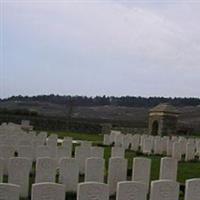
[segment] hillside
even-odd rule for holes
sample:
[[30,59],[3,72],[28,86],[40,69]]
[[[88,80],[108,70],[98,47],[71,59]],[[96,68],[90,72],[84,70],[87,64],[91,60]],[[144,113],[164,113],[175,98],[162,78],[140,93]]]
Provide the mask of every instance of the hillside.
[[[27,109],[32,111],[36,111],[39,115],[50,116],[63,117],[67,117],[70,111],[72,118],[78,118],[94,120],[96,119],[116,121],[128,121],[134,124],[139,124],[143,126],[147,126],[148,122],[148,112],[151,107],[131,107],[107,105],[108,106],[75,106],[69,107],[61,104],[61,105],[53,103],[45,102],[37,102],[39,101],[29,102],[6,101],[4,102],[0,102],[0,109],[5,108],[10,110],[17,109]],[[182,107],[177,107],[181,114],[179,118],[179,124],[184,124],[195,129],[196,131],[200,131],[200,106],[186,106]]]

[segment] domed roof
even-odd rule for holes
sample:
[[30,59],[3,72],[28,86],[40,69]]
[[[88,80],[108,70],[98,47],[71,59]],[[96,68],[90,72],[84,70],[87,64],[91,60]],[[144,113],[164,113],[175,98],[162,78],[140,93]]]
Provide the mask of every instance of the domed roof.
[[162,112],[171,113],[178,114],[179,112],[175,107],[167,103],[163,103],[161,104],[160,104],[151,109],[150,108],[150,112]]

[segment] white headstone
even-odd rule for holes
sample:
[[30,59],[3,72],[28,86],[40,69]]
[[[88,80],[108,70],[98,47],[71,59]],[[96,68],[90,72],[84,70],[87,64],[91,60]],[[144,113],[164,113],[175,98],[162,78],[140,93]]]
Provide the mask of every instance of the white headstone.
[[45,145],[41,145],[43,146],[38,146],[36,150],[36,160],[37,158],[46,157],[51,157],[50,147],[49,147]]
[[122,147],[114,146],[116,147],[112,147],[111,152],[111,157],[120,157],[124,158],[125,154],[125,149]]
[[7,175],[8,171],[8,163],[10,158],[13,157],[14,157],[15,151],[15,149],[11,146],[2,145],[1,147],[0,145],[0,158],[3,158],[4,160],[4,174]]
[[186,146],[186,150],[185,161],[189,161],[194,160],[195,156],[195,147],[194,143],[187,143]]
[[150,200],[178,200],[179,198],[179,184],[176,182],[168,180],[160,180],[158,181],[152,181],[151,186]]
[[183,200],[199,200],[200,198],[200,178],[195,178],[197,179],[190,179],[186,181],[185,195],[185,199]]
[[92,142],[88,141],[81,141],[81,146],[84,147],[91,147],[92,146]]
[[88,158],[86,161],[86,166],[85,171],[86,169],[85,178],[85,182],[99,182],[103,183],[104,181],[104,167],[105,163],[104,159],[95,157],[96,158]]
[[5,183],[0,183],[0,199],[5,200],[19,200],[20,187],[17,185]]
[[110,141],[110,135],[106,134],[104,134],[103,144],[106,145],[110,145],[111,144]]
[[91,157],[104,158],[104,148],[102,147],[93,146],[95,147],[91,147],[91,156],[90,154]]
[[176,159],[165,157],[167,158],[163,158],[161,159],[160,172],[160,179],[166,179],[174,181],[176,181],[177,177],[177,175],[178,161]]
[[59,184],[55,183],[37,183],[32,185],[32,195],[31,200],[65,200],[65,189],[64,185]]
[[109,190],[108,185],[107,185],[103,183],[89,182],[87,183],[80,183],[78,186],[77,200],[109,200]]
[[31,171],[32,166],[32,162],[30,159],[17,157],[15,158],[10,158],[8,166],[8,183],[15,184],[20,186],[20,196],[24,198],[26,198],[28,197],[29,183],[29,175]]
[[47,182],[55,182],[56,170],[56,168],[57,164],[55,160],[47,157],[42,157],[44,158],[38,158],[36,162],[36,174],[35,181],[36,183]]
[[3,177],[4,167],[4,159],[2,158],[0,158],[0,183],[4,182],[3,181]]
[[115,141],[114,139],[115,145],[115,146],[120,147],[123,145],[124,135],[122,134],[116,134],[115,137]]
[[131,140],[131,150],[136,151],[140,150],[139,149],[140,143],[140,135],[134,135]]
[[67,151],[69,150],[65,148],[67,147],[62,146],[58,146],[57,151],[57,162],[61,161],[60,160],[60,159],[65,158],[71,158],[71,152]]
[[18,156],[20,157],[24,157],[30,159],[32,162],[34,158],[34,151],[32,146],[30,146],[26,145],[26,147],[24,144],[23,146],[19,146],[18,151]]
[[153,147],[153,141],[151,137],[146,138],[144,139],[143,150],[142,148],[143,152],[143,153],[147,154],[151,154]]
[[147,158],[142,158],[143,157],[139,158],[134,158],[133,162],[133,166],[132,170],[133,168],[132,177],[132,181],[136,181],[142,183],[146,185],[146,190],[148,193],[150,179],[151,167],[151,160]]
[[65,191],[68,192],[75,192],[77,191],[77,187],[79,179],[79,169],[77,160],[76,160],[73,158],[64,158],[60,160],[59,167],[59,183],[64,184],[65,186]]
[[126,181],[127,177],[127,160],[123,158],[116,157],[114,158],[110,158],[109,163],[108,175],[108,179],[109,191],[110,195],[114,195],[116,192],[117,187],[117,183],[121,181]]
[[181,148],[181,143],[179,142],[174,142],[173,145],[172,157],[175,159],[178,159],[176,160],[181,161],[182,156],[181,151],[182,151]]
[[85,172],[85,163],[86,159],[90,157],[91,151],[90,147],[81,146],[77,146],[75,150],[75,158],[78,162],[79,166],[79,170],[80,174],[84,174]]
[[163,152],[163,143],[161,139],[162,138],[155,138],[154,143],[154,154],[156,154],[161,155]]
[[172,156],[173,150],[173,143],[175,143],[171,140],[168,140],[167,143],[167,156]]
[[117,193],[116,200],[146,200],[146,186],[143,184],[138,182],[130,181],[125,181],[123,182],[119,182],[117,188]]
[[68,153],[69,153],[69,154],[71,158],[72,150],[72,145],[73,139],[70,137],[65,137],[62,143],[62,146],[66,148]]

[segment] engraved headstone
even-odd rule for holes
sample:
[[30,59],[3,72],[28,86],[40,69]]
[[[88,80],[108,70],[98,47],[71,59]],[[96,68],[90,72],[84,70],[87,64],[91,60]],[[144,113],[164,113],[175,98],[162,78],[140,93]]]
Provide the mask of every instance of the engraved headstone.
[[4,182],[3,181],[3,177],[4,167],[4,159],[2,158],[0,158],[0,183]]
[[187,143],[186,146],[186,150],[185,161],[189,161],[194,160],[195,156],[195,147],[194,143]]
[[32,162],[34,158],[34,151],[32,146],[24,145],[21,146],[19,146],[18,151],[18,156],[20,157],[24,157],[30,159]]
[[4,174],[7,175],[8,171],[8,163],[10,158],[13,157],[14,157],[15,151],[15,149],[11,146],[3,145],[1,146],[0,147],[0,158],[3,158],[4,160]]
[[146,186],[143,184],[138,182],[130,181],[125,181],[123,182],[119,182],[117,188],[117,193],[116,200],[146,200]]
[[75,158],[78,162],[79,166],[79,170],[80,174],[84,174],[85,172],[85,163],[86,159],[90,157],[91,151],[90,147],[88,146],[84,147],[86,146],[78,146],[77,148],[76,146],[75,153]]
[[165,157],[167,158],[163,158],[161,159],[160,172],[160,179],[166,179],[174,181],[176,181],[177,177],[177,175],[178,161],[176,159]]
[[116,192],[117,187],[117,183],[121,181],[126,181],[127,177],[127,160],[123,158],[116,157],[114,158],[110,158],[109,163],[108,175],[108,179],[109,191],[110,195],[114,195]]
[[122,147],[114,146],[116,147],[112,147],[111,153],[111,157],[120,157],[124,158],[125,154],[125,149]]
[[80,183],[78,186],[77,200],[109,200],[109,190],[108,185],[107,185],[103,183],[89,182],[87,183]]
[[56,168],[57,164],[55,160],[47,157],[42,157],[44,158],[38,158],[36,162],[36,174],[35,181],[36,183],[47,182],[55,182],[56,170]]
[[151,160],[147,158],[142,158],[142,157],[140,158],[134,158],[133,162],[133,166],[132,170],[133,168],[132,177],[132,181],[136,181],[142,183],[146,185],[146,191],[148,191],[149,187],[150,178],[151,166]]
[[180,142],[174,142],[173,145],[172,156],[173,158],[179,160],[177,161],[181,161],[182,155],[181,150],[182,152],[181,147],[182,149],[181,144]]
[[5,183],[0,183],[0,199],[3,200],[19,200],[20,188],[18,185],[11,184]]
[[90,155],[91,157],[104,158],[104,148],[102,147],[93,146],[95,147],[91,147],[91,154]]
[[186,181],[185,197],[185,199],[183,200],[199,200],[200,198],[200,178],[195,178],[197,179],[190,179]]
[[31,171],[32,166],[32,162],[30,159],[17,157],[15,158],[11,158],[9,159],[8,170],[8,183],[15,184],[20,186],[20,196],[24,198],[26,198],[28,197],[29,181],[29,175]]
[[38,158],[47,157],[51,157],[50,147],[49,147],[45,145],[41,145],[43,146],[38,146],[36,150],[36,160]]
[[136,151],[140,150],[139,149],[140,143],[140,135],[137,135],[137,134],[133,136],[131,140],[131,150]]
[[76,160],[73,158],[63,158],[60,160],[59,167],[59,183],[64,184],[65,186],[65,191],[68,192],[75,192],[77,191],[77,187],[79,179],[79,169],[77,160]]
[[37,183],[32,185],[32,195],[31,200],[65,200],[65,189],[64,185],[59,184],[55,183]]
[[104,159],[100,158],[96,158],[98,157],[94,158],[88,158],[86,161],[86,166],[85,171],[86,169],[85,178],[85,182],[99,182],[103,183],[104,181],[104,167],[105,163]]
[[158,181],[152,181],[151,186],[150,200],[178,200],[179,198],[179,184],[176,182],[168,180],[160,180]]

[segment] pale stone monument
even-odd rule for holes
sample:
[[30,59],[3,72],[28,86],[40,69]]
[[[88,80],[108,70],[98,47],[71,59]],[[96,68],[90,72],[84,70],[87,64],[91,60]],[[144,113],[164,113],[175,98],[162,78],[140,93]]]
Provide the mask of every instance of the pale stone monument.
[[0,158],[3,158],[4,160],[4,174],[7,175],[8,171],[8,163],[10,158],[13,157],[14,157],[15,149],[11,146],[6,145],[2,145],[1,147],[0,145]]
[[143,184],[138,182],[130,181],[125,181],[123,182],[119,182],[117,187],[117,191],[116,200],[145,200],[147,199],[146,192],[146,186]]
[[195,147],[194,143],[187,143],[186,146],[186,148],[185,161],[189,161],[194,160],[195,156]]
[[19,145],[18,152],[18,156],[21,157],[27,158],[31,160],[32,162],[34,159],[34,151],[32,146],[25,145],[21,145],[20,147]]
[[81,183],[78,185],[77,200],[109,200],[109,189],[108,185],[107,185],[103,183],[91,182],[87,182],[89,183]]
[[77,187],[79,179],[79,168],[77,160],[76,160],[73,158],[63,158],[60,160],[59,167],[59,183],[64,184],[65,186],[65,191],[68,192],[75,192],[77,191]]
[[124,158],[125,154],[125,149],[122,147],[114,146],[113,148],[112,146],[111,153],[111,157],[120,157]]
[[44,157],[42,158],[38,158],[36,162],[36,172],[35,181],[36,183],[47,182],[55,182],[56,170],[57,164],[55,160],[48,157]]
[[199,200],[200,198],[200,178],[195,178],[197,179],[190,179],[186,181],[185,197],[185,199],[183,200]]
[[86,160],[86,164],[85,171],[86,169],[85,176],[85,182],[98,182],[103,183],[104,181],[104,167],[105,163],[104,159],[95,157],[91,157],[93,158],[89,158]]
[[3,177],[4,167],[4,159],[2,158],[0,158],[0,183],[4,182],[3,181]]
[[177,175],[178,161],[175,159],[166,157],[161,159],[160,172],[160,179],[166,179],[174,181],[178,180],[177,179]]
[[104,148],[102,147],[93,146],[95,147],[91,147],[91,156],[90,154],[91,157],[104,158]]
[[20,195],[21,197],[26,198],[28,197],[29,181],[29,175],[31,171],[32,166],[32,162],[31,160],[26,158],[21,158],[17,157],[15,158],[11,158],[9,159],[8,170],[8,183],[15,184],[20,186]]
[[132,181],[135,181],[145,184],[146,188],[146,192],[148,192],[149,188],[150,177],[151,167],[151,159],[145,158],[141,158],[137,157],[139,158],[134,158],[133,162],[133,166]]
[[65,200],[65,189],[64,185],[59,184],[55,183],[37,183],[32,185],[32,195],[31,200]]
[[109,163],[108,175],[108,179],[109,191],[110,195],[114,195],[116,192],[117,187],[117,183],[121,181],[126,181],[127,177],[127,160],[123,158],[120,158],[116,157],[114,158],[110,158]]
[[140,135],[136,135],[138,134],[134,135],[133,134],[131,141],[131,150],[136,151],[140,150],[139,149],[140,143]]
[[167,135],[171,135],[176,133],[177,127],[178,118],[179,114],[178,110],[174,107],[166,103],[162,104],[160,104],[150,110],[149,115],[149,133],[153,135],[162,135],[160,136]]
[[177,161],[181,161],[182,157],[181,148],[181,143],[179,142],[175,142],[173,143],[172,156],[173,158],[179,160]]
[[75,150],[75,158],[78,162],[79,166],[79,170],[80,174],[84,174],[85,172],[85,163],[86,159],[90,157],[91,151],[90,146],[77,146]]
[[5,200],[19,200],[20,188],[20,186],[12,184],[4,183],[0,183],[0,199]]
[[159,180],[157,181],[152,181],[151,186],[150,200],[178,200],[179,198],[179,184],[176,182],[168,180]]

